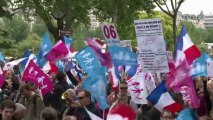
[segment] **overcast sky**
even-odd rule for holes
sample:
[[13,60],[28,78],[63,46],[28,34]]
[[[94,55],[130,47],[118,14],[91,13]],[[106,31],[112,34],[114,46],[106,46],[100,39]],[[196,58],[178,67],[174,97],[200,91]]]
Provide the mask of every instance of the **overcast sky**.
[[203,11],[205,15],[213,14],[213,0],[187,0],[181,5],[180,10],[183,14],[188,14],[186,13],[191,14],[195,14],[197,15],[201,12],[199,11]]

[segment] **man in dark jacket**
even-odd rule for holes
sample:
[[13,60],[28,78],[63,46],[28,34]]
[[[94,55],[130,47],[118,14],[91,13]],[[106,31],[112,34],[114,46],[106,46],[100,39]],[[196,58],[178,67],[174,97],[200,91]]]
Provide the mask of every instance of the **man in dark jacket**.
[[91,102],[91,94],[88,90],[84,90],[78,93],[78,98],[80,103],[82,107],[79,107],[75,112],[75,116],[76,116],[78,120],[91,120],[91,119],[86,110],[86,109],[97,116],[101,118],[101,113],[99,109],[97,107],[96,109],[95,103]]
[[59,114],[60,114],[65,107],[65,103],[61,99],[62,94],[68,89],[72,87],[69,85],[68,84],[66,80],[66,75],[62,72],[58,72],[56,76],[56,78],[58,81],[55,85],[52,96],[51,97],[51,106],[55,109],[56,109]]

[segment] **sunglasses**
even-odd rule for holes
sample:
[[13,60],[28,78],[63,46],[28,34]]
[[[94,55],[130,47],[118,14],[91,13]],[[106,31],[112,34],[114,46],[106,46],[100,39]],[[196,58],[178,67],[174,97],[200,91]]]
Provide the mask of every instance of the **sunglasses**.
[[120,87],[120,89],[122,89],[126,90],[128,88],[126,87]]
[[78,99],[83,99],[85,97],[78,97]]

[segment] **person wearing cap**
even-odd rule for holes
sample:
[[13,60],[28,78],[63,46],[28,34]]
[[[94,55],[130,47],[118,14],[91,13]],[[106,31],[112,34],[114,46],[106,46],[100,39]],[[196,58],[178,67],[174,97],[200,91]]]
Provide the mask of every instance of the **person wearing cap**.
[[64,100],[65,100],[66,104],[66,108],[65,108],[63,112],[62,110],[62,115],[61,115],[63,119],[65,116],[73,116],[75,111],[77,107],[80,107],[80,104],[77,100],[76,102],[77,98],[76,93],[73,89],[68,89],[62,94],[61,99]]

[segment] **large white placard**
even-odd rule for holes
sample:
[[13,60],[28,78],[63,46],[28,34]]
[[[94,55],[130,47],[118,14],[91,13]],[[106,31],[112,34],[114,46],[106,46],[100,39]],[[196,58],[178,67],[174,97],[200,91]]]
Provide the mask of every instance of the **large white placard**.
[[134,21],[137,40],[139,51],[139,60],[141,61],[143,69],[146,72],[169,72],[169,70],[167,58],[167,53],[165,48],[165,44],[163,35],[162,24],[160,19],[146,19],[142,20],[136,20]]
[[102,24],[101,26],[103,34],[108,46],[117,45],[121,46],[120,45],[120,42],[118,34],[116,28],[114,24]]
[[207,61],[207,76],[209,77],[213,77],[213,61]]

